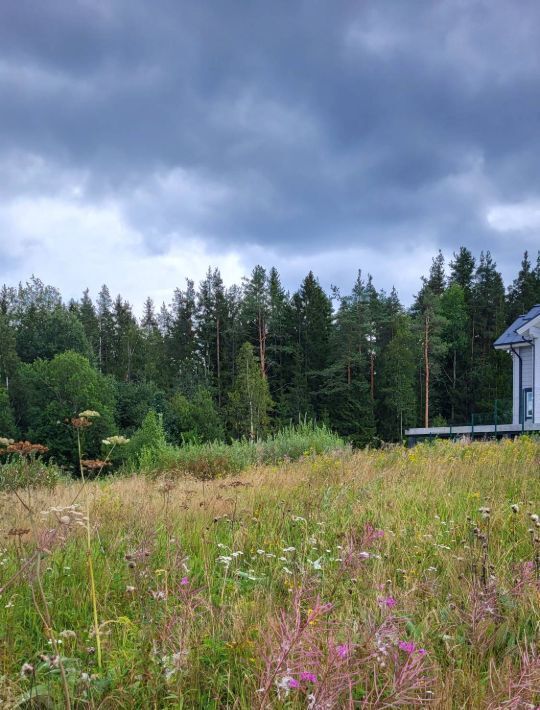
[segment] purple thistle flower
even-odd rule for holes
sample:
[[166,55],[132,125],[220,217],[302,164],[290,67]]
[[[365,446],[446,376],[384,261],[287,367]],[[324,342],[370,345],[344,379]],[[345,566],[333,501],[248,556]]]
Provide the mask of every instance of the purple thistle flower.
[[345,644],[341,644],[343,645],[338,645],[336,651],[337,649],[338,656],[341,658],[345,658],[348,656],[349,652],[349,646]]
[[400,650],[401,650],[409,654],[413,654],[416,649],[414,642],[400,641],[398,645]]
[[300,675],[300,680],[312,683],[317,683],[317,677],[314,673],[306,672],[302,672]]
[[397,603],[395,598],[390,596],[391,597],[379,597],[377,601],[381,607],[393,608],[396,604]]
[[295,689],[299,688],[300,684],[299,681],[293,678],[291,678],[288,680],[288,684],[289,688],[294,689]]
[[183,586],[185,586],[189,584],[189,580],[188,577],[183,577],[180,581],[180,585]]

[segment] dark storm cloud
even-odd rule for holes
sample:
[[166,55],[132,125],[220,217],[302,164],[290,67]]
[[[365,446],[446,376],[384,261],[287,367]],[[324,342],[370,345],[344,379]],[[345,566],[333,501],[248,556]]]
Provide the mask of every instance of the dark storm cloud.
[[[219,250],[252,245],[289,253],[318,253],[328,248],[367,246],[387,256],[388,248],[401,249],[420,242],[451,251],[464,243],[475,249],[492,247],[504,259],[513,256],[485,216],[489,205],[540,199],[540,114],[538,26],[540,6],[531,0],[522,2],[473,0],[389,2],[244,2],[216,3],[125,0],[33,3],[19,0],[0,6],[0,160],[9,164],[12,178],[1,189],[5,195],[48,191],[55,195],[75,180],[88,203],[114,199],[121,205],[125,219],[144,235],[149,251],[165,252],[177,239],[178,228],[191,230]],[[48,167],[16,173],[30,155]]]

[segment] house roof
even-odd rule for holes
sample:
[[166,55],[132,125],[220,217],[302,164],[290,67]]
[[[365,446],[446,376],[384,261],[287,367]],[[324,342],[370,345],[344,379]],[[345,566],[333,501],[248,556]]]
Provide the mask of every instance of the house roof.
[[540,316],[540,304],[536,304],[525,314],[520,316],[513,322],[511,326],[504,331],[494,343],[494,348],[507,348],[513,345],[517,345],[529,342],[529,340],[521,335],[519,331],[532,320]]

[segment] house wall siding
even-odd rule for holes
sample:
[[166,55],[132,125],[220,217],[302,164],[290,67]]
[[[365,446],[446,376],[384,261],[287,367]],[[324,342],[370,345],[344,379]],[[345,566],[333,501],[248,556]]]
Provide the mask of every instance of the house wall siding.
[[527,346],[520,349],[520,354],[522,358],[523,365],[522,366],[522,389],[533,387],[533,350],[532,346]]
[[534,357],[534,423],[540,423],[540,338],[535,338]]
[[520,361],[516,354],[513,352],[511,353],[513,364],[513,407],[513,411],[512,424],[518,424],[520,419],[519,414],[519,371]]
[[[534,405],[535,412],[534,417],[534,422],[540,422],[540,382],[539,357],[533,358],[534,348],[531,346],[525,346],[516,349],[521,358],[522,368],[521,389],[531,388],[535,390]],[[520,385],[519,376],[520,360],[518,356],[512,353],[513,365],[513,411],[512,424],[520,424],[520,409],[521,405],[520,394]]]

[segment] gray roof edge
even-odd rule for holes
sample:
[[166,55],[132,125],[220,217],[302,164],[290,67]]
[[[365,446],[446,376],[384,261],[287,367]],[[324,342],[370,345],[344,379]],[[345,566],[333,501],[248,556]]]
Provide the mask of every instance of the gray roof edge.
[[519,344],[527,343],[530,342],[517,331],[527,324],[530,321],[540,315],[540,304],[535,304],[527,313],[519,316],[493,343],[493,347],[497,348],[506,347]]

